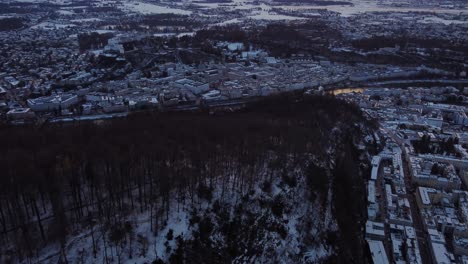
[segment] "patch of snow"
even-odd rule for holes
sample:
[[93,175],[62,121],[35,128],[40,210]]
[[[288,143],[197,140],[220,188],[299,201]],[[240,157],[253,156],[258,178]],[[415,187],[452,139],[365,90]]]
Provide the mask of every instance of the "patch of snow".
[[320,260],[330,256],[332,252],[330,252],[330,250],[326,248],[325,248],[324,244],[317,244],[319,245],[315,248],[306,252],[305,256],[305,260],[306,258],[308,262],[317,262]]
[[185,10],[158,5],[140,2],[127,2],[123,5],[126,10],[128,10],[144,14],[168,14],[170,13],[184,15],[189,15],[193,12]]
[[102,21],[102,19],[96,18],[84,18],[82,19],[74,19],[69,21],[74,22],[79,22],[77,23],[84,22],[93,22]]

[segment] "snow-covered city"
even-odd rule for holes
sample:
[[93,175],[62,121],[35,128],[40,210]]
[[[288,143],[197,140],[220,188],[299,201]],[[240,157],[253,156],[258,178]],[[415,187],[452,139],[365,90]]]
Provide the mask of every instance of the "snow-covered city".
[[105,0],[9,0],[0,2],[0,127],[0,166],[5,169],[0,177],[0,263],[423,263],[468,263],[468,2],[462,0]]

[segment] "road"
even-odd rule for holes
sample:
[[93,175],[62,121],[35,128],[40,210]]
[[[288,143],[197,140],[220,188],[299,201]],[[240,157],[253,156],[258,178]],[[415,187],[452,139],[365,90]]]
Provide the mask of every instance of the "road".
[[422,263],[433,263],[431,254],[427,243],[427,239],[426,232],[424,231],[422,219],[419,209],[416,202],[416,193],[413,187],[410,171],[410,167],[405,156],[406,155],[405,146],[407,140],[405,140],[397,136],[390,130],[381,126],[384,131],[388,133],[386,134],[395,141],[399,145],[403,152],[402,157],[403,168],[406,191],[406,197],[410,204],[411,210],[411,214],[413,221],[413,226],[415,229],[419,247]]
[[407,194],[406,195],[411,207],[411,213],[413,221],[413,225],[415,229],[420,251],[421,257],[423,263],[433,263],[430,251],[427,242],[426,232],[425,232],[420,212],[416,202],[416,192],[410,190],[413,190],[411,178],[409,171],[409,165],[407,161],[403,157],[403,168],[405,175],[405,182]]
[[468,84],[468,79],[456,79],[452,80],[446,79],[412,79],[414,80],[409,79],[407,80],[394,80],[375,82],[370,82],[366,83],[366,87],[385,86],[398,84],[402,84],[423,83],[429,83],[440,84],[438,83],[449,85],[464,84]]

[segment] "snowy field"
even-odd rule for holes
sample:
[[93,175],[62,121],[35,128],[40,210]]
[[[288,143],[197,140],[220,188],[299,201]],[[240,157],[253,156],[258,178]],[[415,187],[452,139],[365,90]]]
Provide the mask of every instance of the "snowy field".
[[[367,0],[348,0],[353,3],[353,6],[342,6],[338,5],[322,6],[302,4],[303,5],[285,5],[273,6],[276,8],[287,10],[297,11],[311,9],[323,9],[340,13],[343,16],[349,16],[361,13],[370,12],[425,12],[453,14],[459,14],[461,13],[468,14],[468,9],[458,9],[436,8],[421,8],[395,7],[379,6],[377,1]],[[228,6],[233,9],[238,10],[243,10],[256,8],[260,7],[264,11],[268,11],[273,7],[269,5],[264,3],[257,5],[252,1],[246,0],[233,0],[233,2],[228,4],[208,3],[197,3],[197,1],[193,1],[192,3],[199,6],[210,8],[215,8]]]
[[[300,5],[277,5],[273,6],[266,3],[260,3],[248,0],[233,0],[233,2],[227,3],[209,3],[196,1],[182,2],[164,2],[158,5],[154,4],[146,3],[142,1],[128,1],[123,4],[123,9],[129,11],[145,14],[156,14],[171,13],[185,15],[189,15],[197,12],[190,9],[189,3],[205,10],[220,8],[226,10],[237,10],[251,13],[242,17],[234,18],[230,18],[218,24],[221,25],[241,22],[245,19],[272,20],[297,20],[304,19],[301,15],[310,13],[310,10],[327,10],[339,13],[343,16],[347,17],[368,12],[430,12],[436,14],[449,14],[453,15],[464,14],[468,14],[468,9],[429,8],[405,7],[399,7],[379,6],[377,1],[365,0],[350,0],[354,6],[342,6],[338,5],[322,6],[304,4]],[[278,14],[272,11],[273,8],[296,13],[298,15],[288,15]],[[450,23],[450,21],[436,21],[433,22]],[[454,23],[466,23],[463,21],[451,21]],[[431,21],[427,20],[428,24]]]
[[123,4],[123,9],[144,14],[161,14],[170,13],[184,15],[188,15],[192,14],[192,12],[188,10],[186,10],[159,5],[141,2],[128,2]]
[[[179,2],[163,1],[158,4],[147,2],[143,0],[128,0],[120,2],[123,10],[142,13],[143,14],[157,14],[170,13],[188,15],[192,14],[194,10],[190,10],[190,4],[206,9],[212,9],[219,8],[235,10],[248,10],[257,8],[261,8],[262,12],[266,12],[270,11],[272,7],[287,10],[297,11],[309,9],[319,9],[337,12],[344,16],[350,16],[356,14],[368,12],[412,12],[416,11],[423,12],[428,12],[444,14],[468,14],[468,9],[431,8],[423,7],[400,7],[382,6],[378,4],[378,1],[370,0],[348,0],[354,6],[337,5],[321,6],[306,4],[296,5],[278,5],[272,6],[265,2],[260,3],[250,0],[234,0],[228,3],[208,3],[197,0],[192,0]],[[40,3],[44,2],[62,5],[67,5],[71,3],[71,0],[14,0],[17,2]],[[107,3],[115,3],[112,1],[97,1],[98,7]],[[265,19],[274,19],[274,15],[267,15]],[[252,17],[261,19],[265,16],[252,15]],[[278,16],[277,20],[288,19],[283,16]]]

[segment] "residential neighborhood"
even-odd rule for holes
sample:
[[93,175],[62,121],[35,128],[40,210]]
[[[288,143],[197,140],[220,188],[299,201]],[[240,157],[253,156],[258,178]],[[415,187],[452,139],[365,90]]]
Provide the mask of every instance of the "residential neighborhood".
[[377,119],[381,129],[369,141],[379,145],[379,152],[372,159],[372,171],[368,181],[368,221],[366,225],[366,234],[371,252],[375,263],[465,263],[468,258],[466,254],[468,225],[467,218],[468,202],[467,182],[468,178],[468,127],[464,118],[466,107],[443,99],[449,96],[463,96],[463,93],[453,87],[434,87],[430,89],[411,87],[406,89],[366,89],[338,95],[344,99],[356,102],[368,117]]

